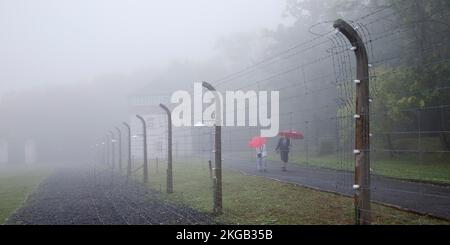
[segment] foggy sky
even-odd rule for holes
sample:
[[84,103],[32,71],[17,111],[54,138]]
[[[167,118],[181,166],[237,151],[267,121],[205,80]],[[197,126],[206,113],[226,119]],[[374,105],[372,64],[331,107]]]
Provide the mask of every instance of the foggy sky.
[[266,28],[274,28],[281,23],[290,21],[282,17],[286,1],[280,0],[176,0],[169,1],[138,0],[0,0],[0,92],[13,88],[49,84],[70,83],[91,80],[103,75],[132,73],[149,67],[163,68],[170,62],[176,60],[199,60],[206,59],[214,53],[214,46],[218,38],[236,33],[257,31]]

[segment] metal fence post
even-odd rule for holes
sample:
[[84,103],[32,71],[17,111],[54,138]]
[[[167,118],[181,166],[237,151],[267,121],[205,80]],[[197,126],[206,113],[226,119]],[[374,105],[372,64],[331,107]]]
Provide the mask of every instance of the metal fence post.
[[356,113],[354,117],[356,121],[355,136],[355,147],[354,151],[355,157],[355,183],[353,187],[355,190],[354,202],[355,204],[356,224],[361,224],[365,225],[371,223],[370,188],[370,150],[369,103],[369,68],[367,50],[361,37],[353,27],[343,20],[340,19],[335,21],[333,26],[343,34],[350,42],[352,46],[352,50],[355,52],[357,68],[356,80],[354,81],[356,85]]
[[215,163],[213,183],[214,194],[213,192],[214,199],[214,203],[213,212],[216,214],[222,214],[222,156],[221,151],[222,147],[221,140],[221,108],[220,99],[217,94],[216,90],[213,86],[206,82],[203,82],[201,85],[213,93],[216,101],[215,120],[214,128],[215,128],[214,134],[215,138],[214,143]]
[[121,131],[117,126],[116,129],[118,133],[118,163],[119,171],[121,174],[122,170],[122,138]]
[[103,142],[102,141],[103,151],[103,156],[104,164],[107,165],[109,164],[108,155],[108,149],[107,144],[108,140],[108,136],[106,135]]
[[115,165],[115,150],[114,143],[115,145],[114,133],[111,131],[109,131],[109,132],[111,136],[111,159],[112,169],[114,169]]
[[110,146],[109,144],[110,140],[108,135],[106,135],[105,138],[105,143],[104,141],[105,149],[105,162],[107,165],[111,164],[110,159]]
[[168,147],[167,145],[168,151],[168,156],[167,175],[167,193],[173,193],[173,176],[172,157],[172,124],[171,113],[169,109],[164,105],[160,103],[160,107],[167,113],[168,121]]
[[128,154],[127,171],[127,177],[130,177],[131,175],[131,162],[132,164],[131,157],[131,128],[128,123],[123,122],[123,125],[127,128],[128,134],[128,144],[127,146],[128,150]]
[[148,169],[147,150],[147,132],[146,128],[147,128],[145,119],[141,116],[140,115],[136,115],[137,118],[141,120],[143,127],[143,153],[144,157],[143,170],[143,181],[144,183],[148,183]]
[[208,160],[208,165],[209,169],[210,179],[214,178],[213,177],[212,169],[212,165],[211,160]]

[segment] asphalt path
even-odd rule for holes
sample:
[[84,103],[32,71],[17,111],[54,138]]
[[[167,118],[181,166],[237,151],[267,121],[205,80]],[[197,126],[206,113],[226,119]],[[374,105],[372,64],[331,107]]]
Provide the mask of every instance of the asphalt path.
[[[371,195],[373,201],[395,206],[403,209],[446,219],[450,221],[450,186],[438,185],[407,181],[374,175],[371,175]],[[281,163],[274,161],[268,161],[268,172],[260,172],[256,170],[256,160],[252,162],[248,159],[236,157],[225,156],[223,166],[227,168],[239,171],[249,175],[260,176],[280,181],[292,183],[316,189],[350,196],[354,196],[353,183],[353,173],[346,171],[339,171],[314,167],[302,166],[295,164],[288,164],[288,172],[281,171]]]

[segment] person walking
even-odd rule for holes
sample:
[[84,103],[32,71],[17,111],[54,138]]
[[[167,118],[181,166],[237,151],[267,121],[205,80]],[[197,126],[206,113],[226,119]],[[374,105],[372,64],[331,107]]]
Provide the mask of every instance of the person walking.
[[280,155],[282,163],[282,171],[286,171],[287,169],[287,165],[289,158],[290,145],[291,145],[290,139],[285,136],[281,136],[279,140],[276,149],[276,153],[277,151]]
[[267,172],[267,160],[266,162],[267,154],[266,145],[264,144],[259,147],[256,148],[256,153],[257,167],[257,171],[261,172],[262,171]]

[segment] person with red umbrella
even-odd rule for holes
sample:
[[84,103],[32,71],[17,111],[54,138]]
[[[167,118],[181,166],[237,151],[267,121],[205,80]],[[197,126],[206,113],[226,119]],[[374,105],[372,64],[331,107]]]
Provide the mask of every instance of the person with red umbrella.
[[302,133],[300,132],[289,130],[291,131],[283,131],[279,133],[280,138],[277,145],[276,150],[276,152],[280,154],[281,159],[282,163],[282,171],[286,171],[287,169],[287,165],[289,158],[289,154],[291,146],[291,139],[303,139],[304,137]]
[[280,154],[280,156],[282,163],[282,171],[287,171],[287,165],[289,158],[290,145],[291,145],[290,139],[284,135],[280,134],[281,137],[280,138],[276,147],[275,151]]
[[255,137],[249,142],[249,146],[256,149],[256,156],[257,170],[261,172],[262,171],[267,172],[267,164],[266,160],[267,156],[266,143],[267,142],[266,138],[262,137]]

